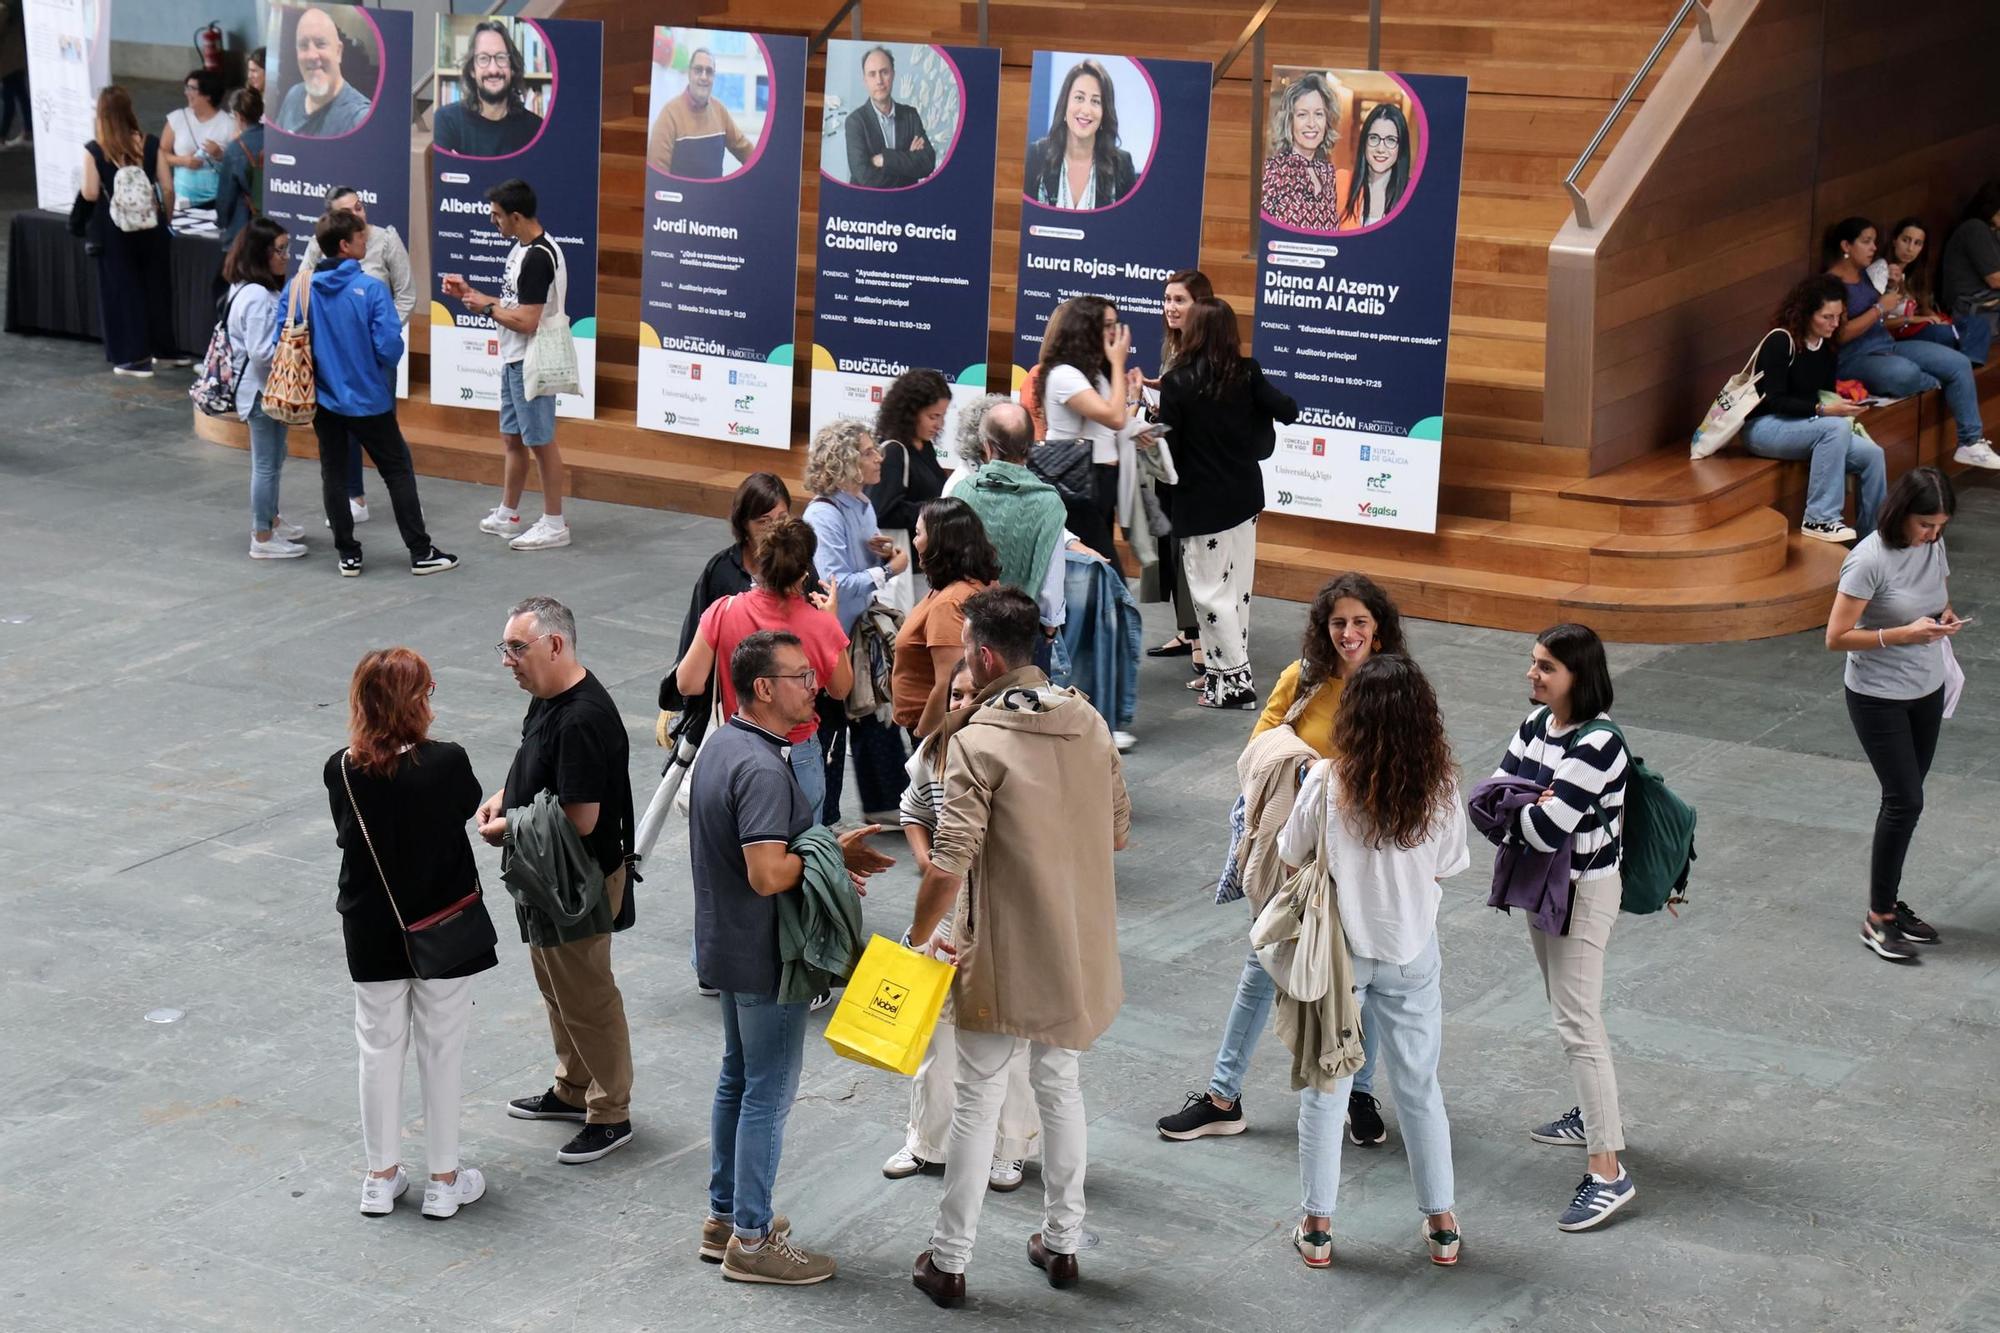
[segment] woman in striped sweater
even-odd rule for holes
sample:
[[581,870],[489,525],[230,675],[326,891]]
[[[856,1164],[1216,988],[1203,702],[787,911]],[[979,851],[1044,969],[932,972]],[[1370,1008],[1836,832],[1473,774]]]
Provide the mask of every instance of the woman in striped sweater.
[[1588,1148],[1589,1168],[1557,1227],[1570,1232],[1597,1226],[1636,1196],[1636,1188],[1618,1159],[1624,1145],[1611,1052],[1601,1012],[1605,955],[1622,896],[1619,867],[1627,757],[1619,735],[1607,728],[1573,740],[1580,724],[1608,716],[1614,693],[1603,643],[1590,627],[1572,623],[1553,626],[1538,635],[1527,677],[1535,707],[1517,731],[1495,776],[1522,778],[1543,786],[1538,802],[1523,807],[1515,835],[1528,847],[1547,854],[1569,844],[1572,900],[1565,934],[1551,937],[1530,926],[1530,938],[1575,1085],[1578,1106],[1530,1132],[1537,1142]]

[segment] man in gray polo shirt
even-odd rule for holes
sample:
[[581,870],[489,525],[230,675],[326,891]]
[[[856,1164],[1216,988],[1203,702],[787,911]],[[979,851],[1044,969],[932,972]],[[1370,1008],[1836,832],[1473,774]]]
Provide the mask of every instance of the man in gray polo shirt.
[[[740,711],[705,741],[690,777],[689,830],[695,901],[695,935],[698,973],[720,990],[725,1050],[712,1112],[709,1211],[702,1229],[700,1257],[722,1263],[725,1280],[806,1286],[834,1276],[834,1260],[792,1245],[787,1220],[773,1213],[771,1198],[785,1127],[801,1074],[807,1003],[780,1004],[777,895],[799,889],[805,865],[788,845],[815,822],[810,805],[792,773],[785,736],[814,717],[819,683],[796,635],[767,630],[747,636],[733,649],[728,670]],[[864,842],[879,828],[870,825],[839,837],[848,869],[858,880],[894,863]]]

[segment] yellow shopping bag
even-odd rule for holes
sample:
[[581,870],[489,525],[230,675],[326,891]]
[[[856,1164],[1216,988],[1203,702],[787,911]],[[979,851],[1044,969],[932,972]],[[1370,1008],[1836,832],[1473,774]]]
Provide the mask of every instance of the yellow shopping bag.
[[955,970],[949,965],[877,934],[872,936],[850,978],[825,1034],[829,1045],[841,1057],[906,1076],[915,1075],[933,1034]]

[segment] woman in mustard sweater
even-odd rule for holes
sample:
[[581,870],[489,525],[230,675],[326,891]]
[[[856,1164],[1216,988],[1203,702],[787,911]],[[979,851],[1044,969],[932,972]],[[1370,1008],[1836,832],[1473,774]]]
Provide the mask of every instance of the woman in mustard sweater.
[[[1375,654],[1407,653],[1398,610],[1386,593],[1365,575],[1352,572],[1336,575],[1321,588],[1311,607],[1298,661],[1285,668],[1272,691],[1251,737],[1289,721],[1301,741],[1323,757],[1332,757],[1334,724],[1345,679]],[[1206,1090],[1190,1093],[1182,1109],[1158,1121],[1160,1137],[1173,1141],[1241,1133],[1247,1126],[1242,1110],[1241,1083],[1272,1008],[1275,987],[1252,951],[1247,957]],[[1348,1136],[1358,1147],[1383,1143],[1387,1135],[1372,1088],[1375,1062],[1373,1028],[1363,1023],[1367,1062],[1354,1079],[1348,1106]]]

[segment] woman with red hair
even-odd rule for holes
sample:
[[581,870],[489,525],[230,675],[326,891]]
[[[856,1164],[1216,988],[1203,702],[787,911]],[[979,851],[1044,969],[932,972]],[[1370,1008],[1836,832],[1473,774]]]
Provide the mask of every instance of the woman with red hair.
[[[342,856],[337,899],[354,993],[362,1126],[368,1167],[359,1208],[365,1216],[387,1215],[410,1184],[400,1163],[403,1059],[413,1043],[424,1094],[428,1178],[421,1210],[426,1217],[445,1218],[484,1194],[483,1174],[459,1163],[460,1065],[472,1007],[471,976],[497,965],[490,918],[484,924],[485,945],[432,979],[420,979],[404,928],[462,902],[479,884],[465,825],[484,794],[461,746],[428,738],[435,682],[426,660],[406,647],[365,653],[351,678],[349,744],[326,760],[324,777]],[[468,910],[486,918],[484,902],[475,898]]]

